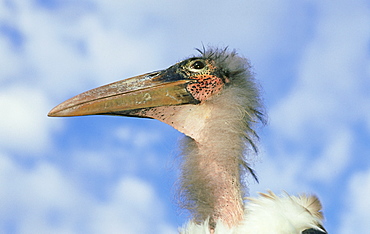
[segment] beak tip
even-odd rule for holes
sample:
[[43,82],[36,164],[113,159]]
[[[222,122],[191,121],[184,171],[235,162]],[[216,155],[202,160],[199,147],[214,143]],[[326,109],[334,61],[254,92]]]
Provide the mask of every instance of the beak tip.
[[62,106],[58,105],[51,110],[50,111],[47,115],[49,117],[70,117],[86,115],[91,115],[91,113],[87,113],[83,111],[77,109],[71,108],[65,108]]
[[52,110],[46,115],[49,117],[60,117],[62,116],[58,115],[58,113]]
[[59,105],[55,107],[51,110],[49,112],[47,115],[49,117],[65,117],[69,115],[66,115],[65,110],[66,109],[61,109]]

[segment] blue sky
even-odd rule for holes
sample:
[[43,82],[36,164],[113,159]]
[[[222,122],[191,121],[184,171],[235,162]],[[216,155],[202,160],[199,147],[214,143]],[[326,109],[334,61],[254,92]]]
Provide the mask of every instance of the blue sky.
[[174,183],[179,173],[176,162],[177,142],[183,135],[157,120],[111,117],[47,118],[48,111],[57,104],[83,91],[124,78],[167,67],[193,54],[203,45],[228,46],[251,60],[257,78],[263,87],[264,100],[269,117],[268,125],[258,130],[261,136],[259,159],[253,162],[261,183],[250,182],[250,196],[270,189],[277,193],[286,191],[292,194],[307,193],[317,194],[322,201],[326,218],[325,226],[330,233],[367,233],[370,227],[370,108],[370,3],[366,1],[314,1],[235,1],[175,1],[63,0],[0,0],[0,229],[2,233],[172,233],[187,220],[187,214],[177,207],[174,201]]

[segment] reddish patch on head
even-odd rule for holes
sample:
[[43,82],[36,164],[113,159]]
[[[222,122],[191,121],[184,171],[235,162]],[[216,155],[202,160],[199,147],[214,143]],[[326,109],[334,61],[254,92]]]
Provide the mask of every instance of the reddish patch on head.
[[207,75],[200,75],[196,77],[193,77],[198,81],[194,83],[190,83],[187,87],[188,92],[196,99],[200,101],[201,102],[208,99],[212,96],[218,93],[222,90],[224,83],[221,78],[218,77],[213,75]]

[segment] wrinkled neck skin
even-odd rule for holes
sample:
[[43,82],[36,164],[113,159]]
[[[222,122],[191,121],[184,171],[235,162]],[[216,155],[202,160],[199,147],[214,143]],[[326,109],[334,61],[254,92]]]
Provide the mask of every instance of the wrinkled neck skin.
[[192,212],[196,221],[200,222],[210,218],[210,227],[213,229],[217,220],[221,220],[231,226],[237,224],[242,218],[243,211],[242,194],[242,190],[240,180],[239,152],[235,152],[233,141],[238,141],[238,137],[233,134],[228,134],[229,129],[227,121],[221,121],[213,124],[211,120],[218,111],[213,105],[201,106],[200,104],[199,109],[206,109],[207,116],[201,119],[205,120],[202,127],[191,129],[188,134],[193,137],[183,139],[183,157],[182,166],[181,189],[182,197],[185,197],[185,207]]
[[245,109],[236,102],[229,102],[227,95],[233,95],[233,89],[228,92],[223,92],[223,95],[219,95],[204,103],[197,105],[190,105],[159,107],[148,110],[142,111],[142,115],[160,120],[172,126],[187,136],[182,142],[182,174],[180,180],[181,187],[180,190],[182,205],[192,213],[196,222],[201,222],[209,218],[211,231],[214,230],[216,222],[220,220],[225,223],[230,227],[239,223],[243,217],[243,204],[242,200],[243,190],[242,184],[240,179],[244,171],[242,167],[244,160],[244,153],[246,149],[246,137],[250,139],[248,130],[252,131],[249,127],[253,114],[248,114]]

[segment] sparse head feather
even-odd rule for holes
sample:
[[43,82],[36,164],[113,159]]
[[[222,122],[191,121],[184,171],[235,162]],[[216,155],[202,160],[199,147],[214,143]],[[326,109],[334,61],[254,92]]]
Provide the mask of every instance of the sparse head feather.
[[226,88],[224,89],[230,88],[234,90],[230,91],[235,93],[235,96],[239,97],[238,104],[245,108],[247,116],[248,114],[251,121],[257,122],[259,121],[265,125],[266,122],[263,104],[260,92],[260,87],[255,79],[254,75],[251,70],[252,68],[249,61],[245,58],[240,56],[235,50],[230,51],[226,48],[224,49],[210,49],[202,53],[203,57],[212,59],[215,61],[216,65],[230,81],[225,84]]
[[[202,51],[198,49],[201,54],[201,58],[214,61],[216,73],[220,75],[225,81],[225,86],[222,92],[210,99],[209,101],[226,92],[230,97],[223,97],[216,100],[213,102],[219,102],[223,100],[242,112],[241,115],[245,117],[244,122],[247,126],[247,132],[258,138],[258,136],[252,128],[252,124],[257,122],[266,123],[265,113],[260,93],[260,87],[257,83],[251,70],[251,66],[249,62],[246,58],[239,56],[235,50],[229,51],[228,48],[221,49],[215,48],[206,49],[204,47]],[[252,140],[251,138],[249,143],[253,144]],[[257,148],[252,145],[255,151]],[[226,107],[229,104],[225,104]],[[193,57],[193,59],[198,57]]]
[[[256,124],[260,123],[265,124],[266,122],[265,113],[260,93],[260,87],[256,81],[254,75],[251,71],[251,66],[249,62],[246,58],[239,56],[235,50],[230,51],[226,48],[222,49],[212,48],[205,50],[203,47],[203,51],[198,50],[204,59],[210,59],[214,61],[216,69],[220,70],[221,75],[225,76],[225,86],[221,92],[213,97],[208,101],[219,108],[212,119],[213,123],[213,128],[219,126],[219,131],[223,130],[221,126],[225,126],[225,131],[238,136],[243,142],[234,142],[234,145],[242,145],[247,146],[257,153],[257,149],[256,140],[258,140],[258,135],[255,130]],[[246,162],[250,162],[253,158],[243,158],[247,155],[245,149],[241,152],[244,156],[239,164],[247,166]],[[207,127],[213,129],[210,125]],[[227,140],[221,136],[224,141]]]

